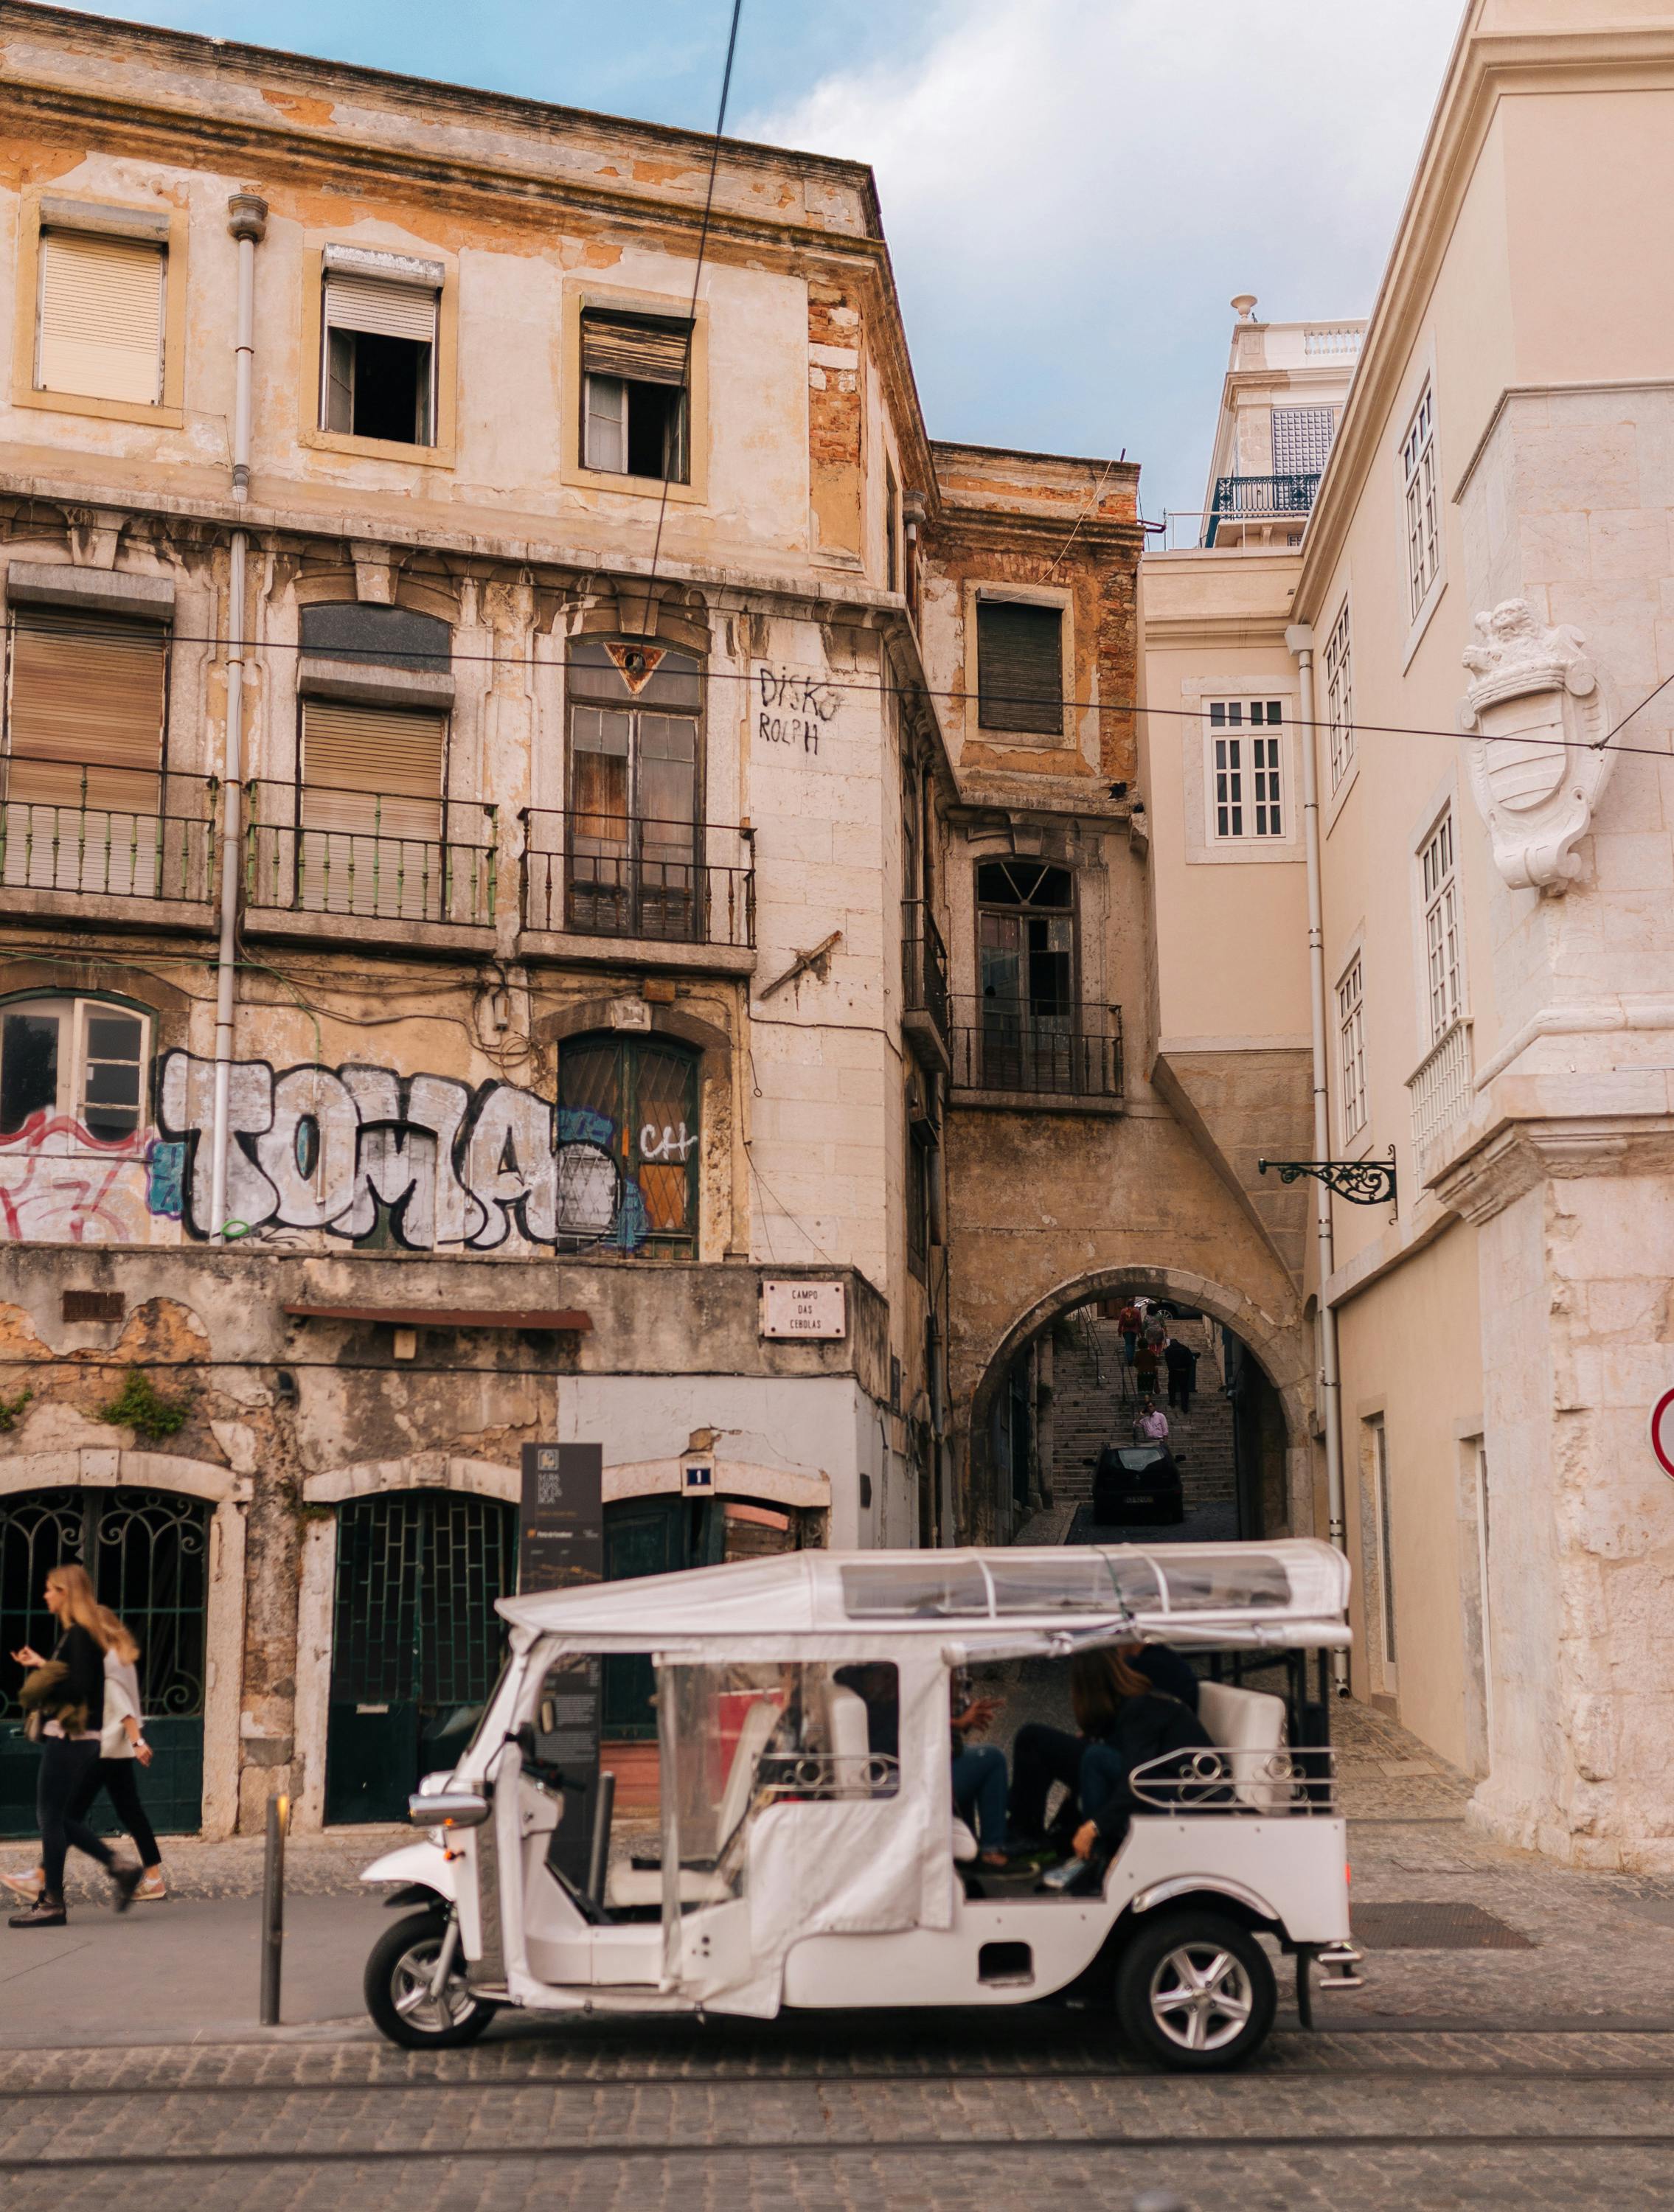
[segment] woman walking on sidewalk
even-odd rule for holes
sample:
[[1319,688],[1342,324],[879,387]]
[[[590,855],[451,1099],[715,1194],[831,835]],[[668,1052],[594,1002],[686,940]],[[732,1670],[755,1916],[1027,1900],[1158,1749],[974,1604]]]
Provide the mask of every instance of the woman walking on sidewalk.
[[[136,1767],[150,1765],[154,1753],[143,1735],[140,1688],[137,1675],[138,1647],[125,1624],[102,1607],[99,1608],[102,1628],[111,1637],[103,1657],[104,1696],[99,1757],[78,1787],[67,1811],[71,1820],[84,1821],[101,1788],[106,1791],[121,1825],[138,1850],[143,1877],[134,1893],[135,1901],[159,1901],[167,1895],[155,1836],[139,1795]],[[44,1868],[38,1864],[27,1876],[0,1875],[0,1881],[33,1903],[45,1887]]]
[[43,1883],[34,1904],[9,1918],[13,1929],[64,1925],[64,1869],[70,1844],[101,1863],[113,1882],[118,1911],[125,1910],[143,1875],[140,1866],[119,1867],[113,1853],[73,1809],[90,1775],[96,1792],[105,1693],[104,1656],[120,1625],[98,1601],[85,1568],[68,1564],[48,1571],[44,1601],[62,1631],[48,1660],[26,1644],[11,1656],[29,1671],[21,1693],[32,1735],[38,1730],[42,1759],[37,1785],[37,1811],[43,1846]]

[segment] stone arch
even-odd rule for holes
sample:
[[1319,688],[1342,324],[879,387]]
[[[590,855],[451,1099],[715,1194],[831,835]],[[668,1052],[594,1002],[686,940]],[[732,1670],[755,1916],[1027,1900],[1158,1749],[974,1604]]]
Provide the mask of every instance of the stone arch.
[[206,1837],[231,1836],[236,1827],[245,1602],[246,1508],[253,1494],[250,1480],[226,1466],[171,1454],[101,1446],[11,1454],[0,1458],[0,1497],[37,1489],[134,1488],[172,1492],[204,1499],[212,1505],[205,1611],[205,1678],[202,1826]]
[[1294,1322],[1280,1322],[1243,1293],[1188,1269],[1154,1263],[1127,1263],[1095,1268],[1058,1282],[1018,1316],[990,1351],[970,1401],[969,1456],[973,1489],[988,1478],[987,1444],[994,1395],[1020,1352],[1059,1318],[1091,1302],[1128,1290],[1162,1297],[1198,1309],[1241,1338],[1260,1362],[1281,1401],[1286,1427],[1287,1483],[1292,1528],[1296,1534],[1312,1533],[1312,1380],[1301,1334]]
[[316,1832],[324,1826],[326,1747],[329,1711],[338,1536],[337,1506],[354,1498],[396,1491],[440,1489],[515,1504],[520,1494],[520,1473],[515,1467],[437,1451],[423,1451],[395,1458],[357,1462],[305,1476],[301,1487],[305,1520],[300,1572],[295,1719],[295,1819],[299,1828]]

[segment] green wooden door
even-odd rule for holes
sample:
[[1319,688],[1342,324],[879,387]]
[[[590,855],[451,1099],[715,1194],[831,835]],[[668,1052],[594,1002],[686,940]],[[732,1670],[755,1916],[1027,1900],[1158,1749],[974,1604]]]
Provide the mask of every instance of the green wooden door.
[[[24,1739],[17,1693],[22,1678],[9,1655],[26,1642],[49,1652],[58,1633],[41,1600],[46,1575],[53,1565],[76,1561],[87,1565],[100,1601],[122,1618],[140,1645],[139,1672],[147,1735],[155,1756],[138,1783],[153,1825],[161,1833],[194,1833],[201,1826],[210,1506],[205,1502],[173,1493],[131,1488],[103,1491],[68,1488],[26,1492],[0,1500],[0,1838],[35,1834],[34,1795],[38,1752]],[[93,1826],[109,1834],[117,1825],[102,1796],[88,1816]]]
[[[719,1562],[724,1528],[720,1508],[711,1500],[690,1502],[676,1494],[618,1501],[606,1507],[604,1519],[605,1574],[606,1580],[634,1578]],[[612,1741],[646,1741],[657,1736],[654,1670],[649,1656],[634,1654],[606,1657],[602,1663],[601,1734]]]
[[516,1511],[496,1500],[439,1492],[389,1492],[351,1502],[339,1509],[333,1639],[326,1771],[326,1818],[332,1824],[400,1821],[421,1776],[456,1765],[497,1675],[504,1649],[503,1626],[494,1604],[514,1587]]

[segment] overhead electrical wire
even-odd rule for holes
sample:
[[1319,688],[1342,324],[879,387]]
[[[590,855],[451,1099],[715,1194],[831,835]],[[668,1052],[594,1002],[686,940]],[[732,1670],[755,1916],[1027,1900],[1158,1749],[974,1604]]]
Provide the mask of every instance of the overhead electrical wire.
[[[1671,757],[1668,747],[1613,744],[1614,736],[1674,682],[1672,674],[1660,682],[1599,739],[1543,738],[1522,732],[1505,733],[1354,720],[1343,726],[1360,735],[1388,735],[1464,742],[1511,743],[1576,751],[1610,750],[1664,759]],[[1092,711],[1202,722],[1202,708],[1164,707],[1129,699],[1065,698],[1059,695],[1007,691],[1005,704],[1060,706],[1066,711]],[[964,688],[823,676],[813,682],[819,690],[967,703],[977,695]],[[527,656],[454,652],[451,664],[527,668]],[[246,654],[302,653],[310,649],[299,640],[243,641]],[[695,679],[704,684],[749,685],[753,681],[747,671],[702,669]],[[427,649],[379,647],[377,657],[380,663],[435,658]],[[170,631],[171,642],[225,649],[230,641],[219,636]],[[60,635],[108,638],[109,624],[54,623]],[[1288,726],[1329,731],[1334,726],[1328,719],[1292,716]],[[347,657],[339,647],[320,654],[332,660]],[[192,771],[168,769],[166,774],[186,775]],[[1239,685],[1241,695],[1261,688]]]

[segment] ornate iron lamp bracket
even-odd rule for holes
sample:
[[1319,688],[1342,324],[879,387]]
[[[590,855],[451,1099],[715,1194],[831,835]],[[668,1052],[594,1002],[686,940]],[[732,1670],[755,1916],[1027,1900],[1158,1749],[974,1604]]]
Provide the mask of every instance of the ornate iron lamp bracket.
[[1395,1147],[1391,1143],[1387,1161],[1361,1160],[1307,1162],[1257,1160],[1258,1172],[1264,1175],[1270,1167],[1276,1171],[1282,1183],[1289,1184],[1306,1175],[1324,1182],[1335,1194],[1354,1205],[1369,1206],[1388,1203],[1393,1209],[1397,1200],[1397,1174]]

